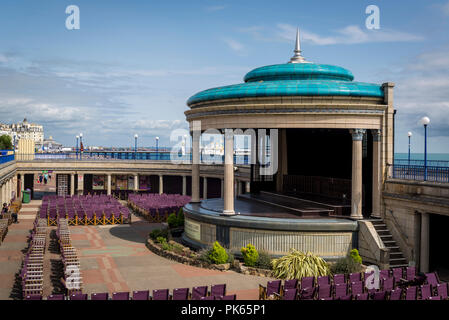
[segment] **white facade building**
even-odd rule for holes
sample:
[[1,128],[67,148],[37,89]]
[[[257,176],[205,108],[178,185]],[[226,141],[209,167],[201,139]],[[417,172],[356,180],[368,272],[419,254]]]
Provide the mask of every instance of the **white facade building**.
[[2,131],[9,135],[13,142],[15,139],[16,143],[20,139],[29,139],[34,141],[37,149],[41,149],[43,145],[44,139],[44,130],[42,125],[35,124],[33,123],[29,123],[26,118],[22,122],[10,125],[6,124],[0,124],[0,131]]

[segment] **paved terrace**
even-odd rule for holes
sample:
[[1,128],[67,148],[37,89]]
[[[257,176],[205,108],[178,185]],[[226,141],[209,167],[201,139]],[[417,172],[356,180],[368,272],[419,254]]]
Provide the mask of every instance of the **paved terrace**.
[[[258,299],[258,284],[265,284],[270,279],[240,274],[233,271],[224,272],[199,268],[185,265],[155,255],[146,248],[145,241],[149,232],[153,229],[160,227],[160,224],[151,224],[133,215],[131,225],[93,226],[70,226],[72,243],[79,251],[85,293],[126,291],[169,288],[193,287],[199,285],[206,285],[226,283],[228,294],[236,293],[238,299]],[[20,269],[23,255],[22,250],[27,247],[26,239],[38,208],[40,201],[33,201],[29,204],[24,204],[19,214],[19,224],[12,224],[4,241],[0,247],[0,299],[17,299],[20,295],[20,287],[17,283],[16,276]],[[44,296],[54,293],[60,293],[60,286],[57,280],[51,277],[51,270],[58,266],[60,258],[59,254],[54,248],[54,241],[49,237],[47,242],[48,248],[45,257],[44,268],[47,273],[44,286]],[[51,230],[57,229],[53,226]]]

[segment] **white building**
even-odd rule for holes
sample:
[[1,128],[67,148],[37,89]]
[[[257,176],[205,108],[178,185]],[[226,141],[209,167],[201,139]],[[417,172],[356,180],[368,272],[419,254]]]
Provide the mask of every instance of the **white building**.
[[22,122],[14,124],[9,125],[5,124],[0,124],[0,131],[3,131],[10,136],[13,141],[16,140],[16,144],[19,139],[29,139],[34,141],[37,149],[41,149],[43,145],[44,139],[44,133],[43,126],[37,124],[29,123],[26,118]]

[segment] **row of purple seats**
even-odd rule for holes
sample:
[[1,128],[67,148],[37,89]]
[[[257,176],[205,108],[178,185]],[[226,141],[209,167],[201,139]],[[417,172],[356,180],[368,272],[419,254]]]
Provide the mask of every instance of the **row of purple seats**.
[[[133,291],[131,297],[129,292],[114,292],[111,297],[108,293],[92,293],[90,296],[90,300],[236,300],[236,295],[226,295],[226,284],[221,284],[217,285],[212,285],[209,292],[208,290],[208,286],[200,286],[192,288],[191,294],[189,288],[178,288],[174,289],[171,295],[168,289],[163,289],[153,290],[150,297],[150,290],[137,291]],[[49,295],[46,300],[88,300],[88,294],[78,293],[73,293],[67,299],[65,295]],[[28,300],[42,300],[42,295],[27,295],[25,299]]]

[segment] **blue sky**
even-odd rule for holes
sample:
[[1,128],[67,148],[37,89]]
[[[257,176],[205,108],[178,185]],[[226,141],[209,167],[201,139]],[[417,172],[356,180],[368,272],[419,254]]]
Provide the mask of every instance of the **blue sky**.
[[[253,68],[265,65],[287,62],[292,55],[296,26],[301,28],[303,55],[312,62],[339,65],[352,71],[356,81],[380,83],[395,82],[395,106],[397,110],[396,137],[396,152],[405,152],[407,148],[407,131],[413,131],[412,151],[421,153],[423,128],[417,122],[424,114],[431,118],[429,152],[449,152],[449,1],[390,1],[261,1],[246,0],[234,1],[204,0],[200,1],[82,0],[1,0],[0,8],[0,122],[19,122],[24,118],[45,125],[45,134],[67,145],[74,145],[76,133],[83,132],[86,145],[123,146],[132,145],[134,132],[139,134],[139,145],[154,146],[154,137],[160,136],[162,145],[168,145],[171,130],[187,128],[184,115],[187,99],[197,92],[211,87],[242,82],[243,76]],[[369,30],[365,28],[366,8],[370,3],[380,7],[380,30]],[[66,30],[67,5],[77,5],[80,10],[80,30]]]

